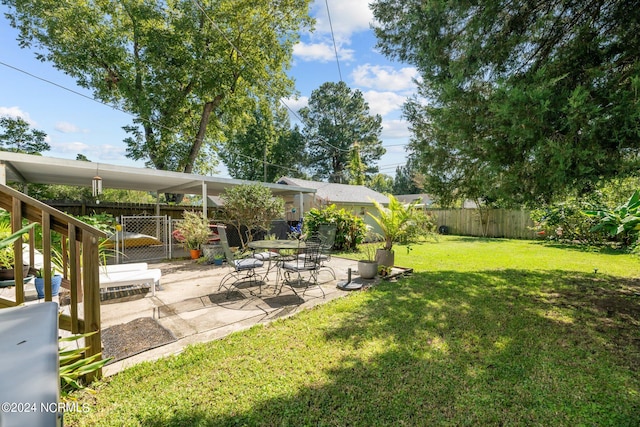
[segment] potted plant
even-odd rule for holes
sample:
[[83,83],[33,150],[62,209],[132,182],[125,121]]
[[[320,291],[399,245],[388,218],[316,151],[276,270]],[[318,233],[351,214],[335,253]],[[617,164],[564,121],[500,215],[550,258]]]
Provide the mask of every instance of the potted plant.
[[[9,221],[3,219],[0,223],[0,280],[15,280],[14,266],[15,258],[14,247],[13,245],[16,240],[21,239],[26,232],[36,224],[32,223],[26,226],[14,233],[11,233],[11,227]],[[28,265],[23,265],[23,277],[26,277],[28,273],[29,267]]]
[[368,243],[363,246],[363,251],[365,254],[366,258],[358,261],[358,272],[361,278],[366,279],[374,279],[378,271],[378,263],[375,259],[376,249],[374,243]]
[[[44,268],[41,268],[36,271],[35,284],[34,282],[37,293],[38,299],[41,299],[45,297],[44,282]],[[52,268],[51,272],[51,276],[52,296],[58,296],[59,292],[62,282],[62,275],[57,272],[55,268]]]
[[[59,292],[65,272],[65,265],[62,254],[59,248],[51,248],[51,276],[52,296],[57,296]],[[44,266],[36,271],[35,286],[39,299],[45,298],[44,283],[44,279],[45,271]]]
[[383,265],[379,265],[378,268],[378,275],[379,275],[384,278],[388,277],[390,274],[392,270],[392,267]]
[[376,259],[380,265],[390,266],[394,266],[394,254],[392,250],[394,243],[397,243],[407,231],[412,222],[414,214],[414,208],[418,201],[415,201],[409,204],[403,204],[392,195],[388,195],[389,201],[388,208],[373,199],[373,203],[377,211],[377,216],[367,211],[367,213],[376,223],[379,226],[384,238],[384,247],[376,252]]
[[222,265],[225,257],[224,253],[215,253],[213,257],[213,263],[216,265]]
[[200,252],[201,246],[209,241],[210,231],[208,221],[202,218],[201,214],[194,211],[184,211],[183,216],[183,220],[178,224],[176,228],[182,238],[182,243],[186,249],[191,251],[191,258],[196,259],[200,257]]

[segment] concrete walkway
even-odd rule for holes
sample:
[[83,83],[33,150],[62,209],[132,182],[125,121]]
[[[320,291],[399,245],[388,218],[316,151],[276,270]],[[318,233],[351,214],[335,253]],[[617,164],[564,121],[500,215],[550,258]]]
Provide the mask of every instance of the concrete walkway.
[[103,369],[104,375],[111,375],[143,361],[156,360],[163,357],[180,353],[187,345],[221,338],[233,332],[249,328],[257,323],[266,323],[278,318],[290,316],[300,311],[349,294],[335,287],[337,282],[346,281],[349,267],[353,273],[353,280],[370,286],[375,281],[361,279],[356,275],[357,261],[334,257],[329,262],[336,274],[336,280],[327,269],[321,272],[319,278],[325,297],[317,287],[310,287],[302,297],[302,289],[296,289],[298,296],[286,285],[278,295],[275,288],[276,272],[271,272],[259,295],[257,286],[235,290],[227,298],[226,289],[218,290],[221,278],[230,271],[229,267],[199,264],[191,260],[177,261],[149,264],[149,268],[160,268],[162,272],[161,289],[157,290],[154,298],[150,292],[145,296],[140,295],[103,303],[101,310],[102,329],[150,316],[175,336],[176,341],[109,364]]

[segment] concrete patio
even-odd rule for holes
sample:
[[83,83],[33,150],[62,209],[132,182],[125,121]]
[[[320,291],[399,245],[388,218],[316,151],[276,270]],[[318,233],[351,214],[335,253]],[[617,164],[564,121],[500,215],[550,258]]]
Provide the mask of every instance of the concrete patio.
[[334,257],[329,262],[336,274],[336,281],[328,270],[322,270],[318,278],[326,297],[317,287],[310,287],[302,297],[302,289],[296,289],[298,296],[286,285],[278,295],[275,288],[276,272],[272,270],[259,295],[257,286],[243,287],[227,296],[225,288],[218,290],[220,279],[231,270],[226,266],[215,266],[187,260],[150,264],[149,268],[160,268],[162,273],[161,287],[153,297],[150,293],[103,302],[101,311],[102,329],[143,318],[152,318],[175,336],[175,341],[108,364],[103,371],[105,375],[112,375],[135,364],[179,353],[190,344],[210,341],[257,324],[292,315],[300,311],[332,300],[347,295],[349,291],[342,291],[336,287],[337,282],[346,281],[349,267],[353,273],[353,281],[367,286],[375,282],[357,277],[357,261]]

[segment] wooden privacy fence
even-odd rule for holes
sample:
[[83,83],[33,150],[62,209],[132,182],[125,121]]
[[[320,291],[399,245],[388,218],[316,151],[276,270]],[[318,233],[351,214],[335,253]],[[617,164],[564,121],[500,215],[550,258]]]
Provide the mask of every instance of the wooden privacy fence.
[[535,239],[537,234],[533,230],[534,224],[530,217],[530,212],[525,210],[487,209],[428,209],[427,212],[434,215],[438,229],[442,226],[448,227],[448,234],[471,236],[524,239]]
[[[193,210],[202,208],[194,207],[162,204],[158,205],[152,204],[125,203],[105,202],[96,203],[92,202],[47,201],[46,201],[46,204],[74,216],[108,213],[115,217],[126,216],[152,216],[156,215],[161,216],[168,216],[174,219],[182,219],[184,210]],[[212,208],[209,208],[210,214],[216,210]]]

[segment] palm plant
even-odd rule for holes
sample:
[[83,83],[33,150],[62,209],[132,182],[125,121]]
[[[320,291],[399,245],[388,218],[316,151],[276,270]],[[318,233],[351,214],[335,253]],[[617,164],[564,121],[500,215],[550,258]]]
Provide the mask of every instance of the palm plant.
[[15,241],[19,239],[33,227],[34,227],[36,223],[32,223],[15,232],[16,233],[11,233],[11,229],[10,225],[0,224],[0,268],[12,268],[15,260],[14,248],[12,246]]
[[397,242],[406,234],[413,219],[415,206],[419,201],[415,201],[409,204],[404,204],[392,195],[388,195],[389,201],[388,207],[385,207],[377,201],[373,200],[373,204],[377,210],[377,215],[367,212],[368,215],[377,223],[381,230],[384,238],[384,250],[391,251],[394,243]]

